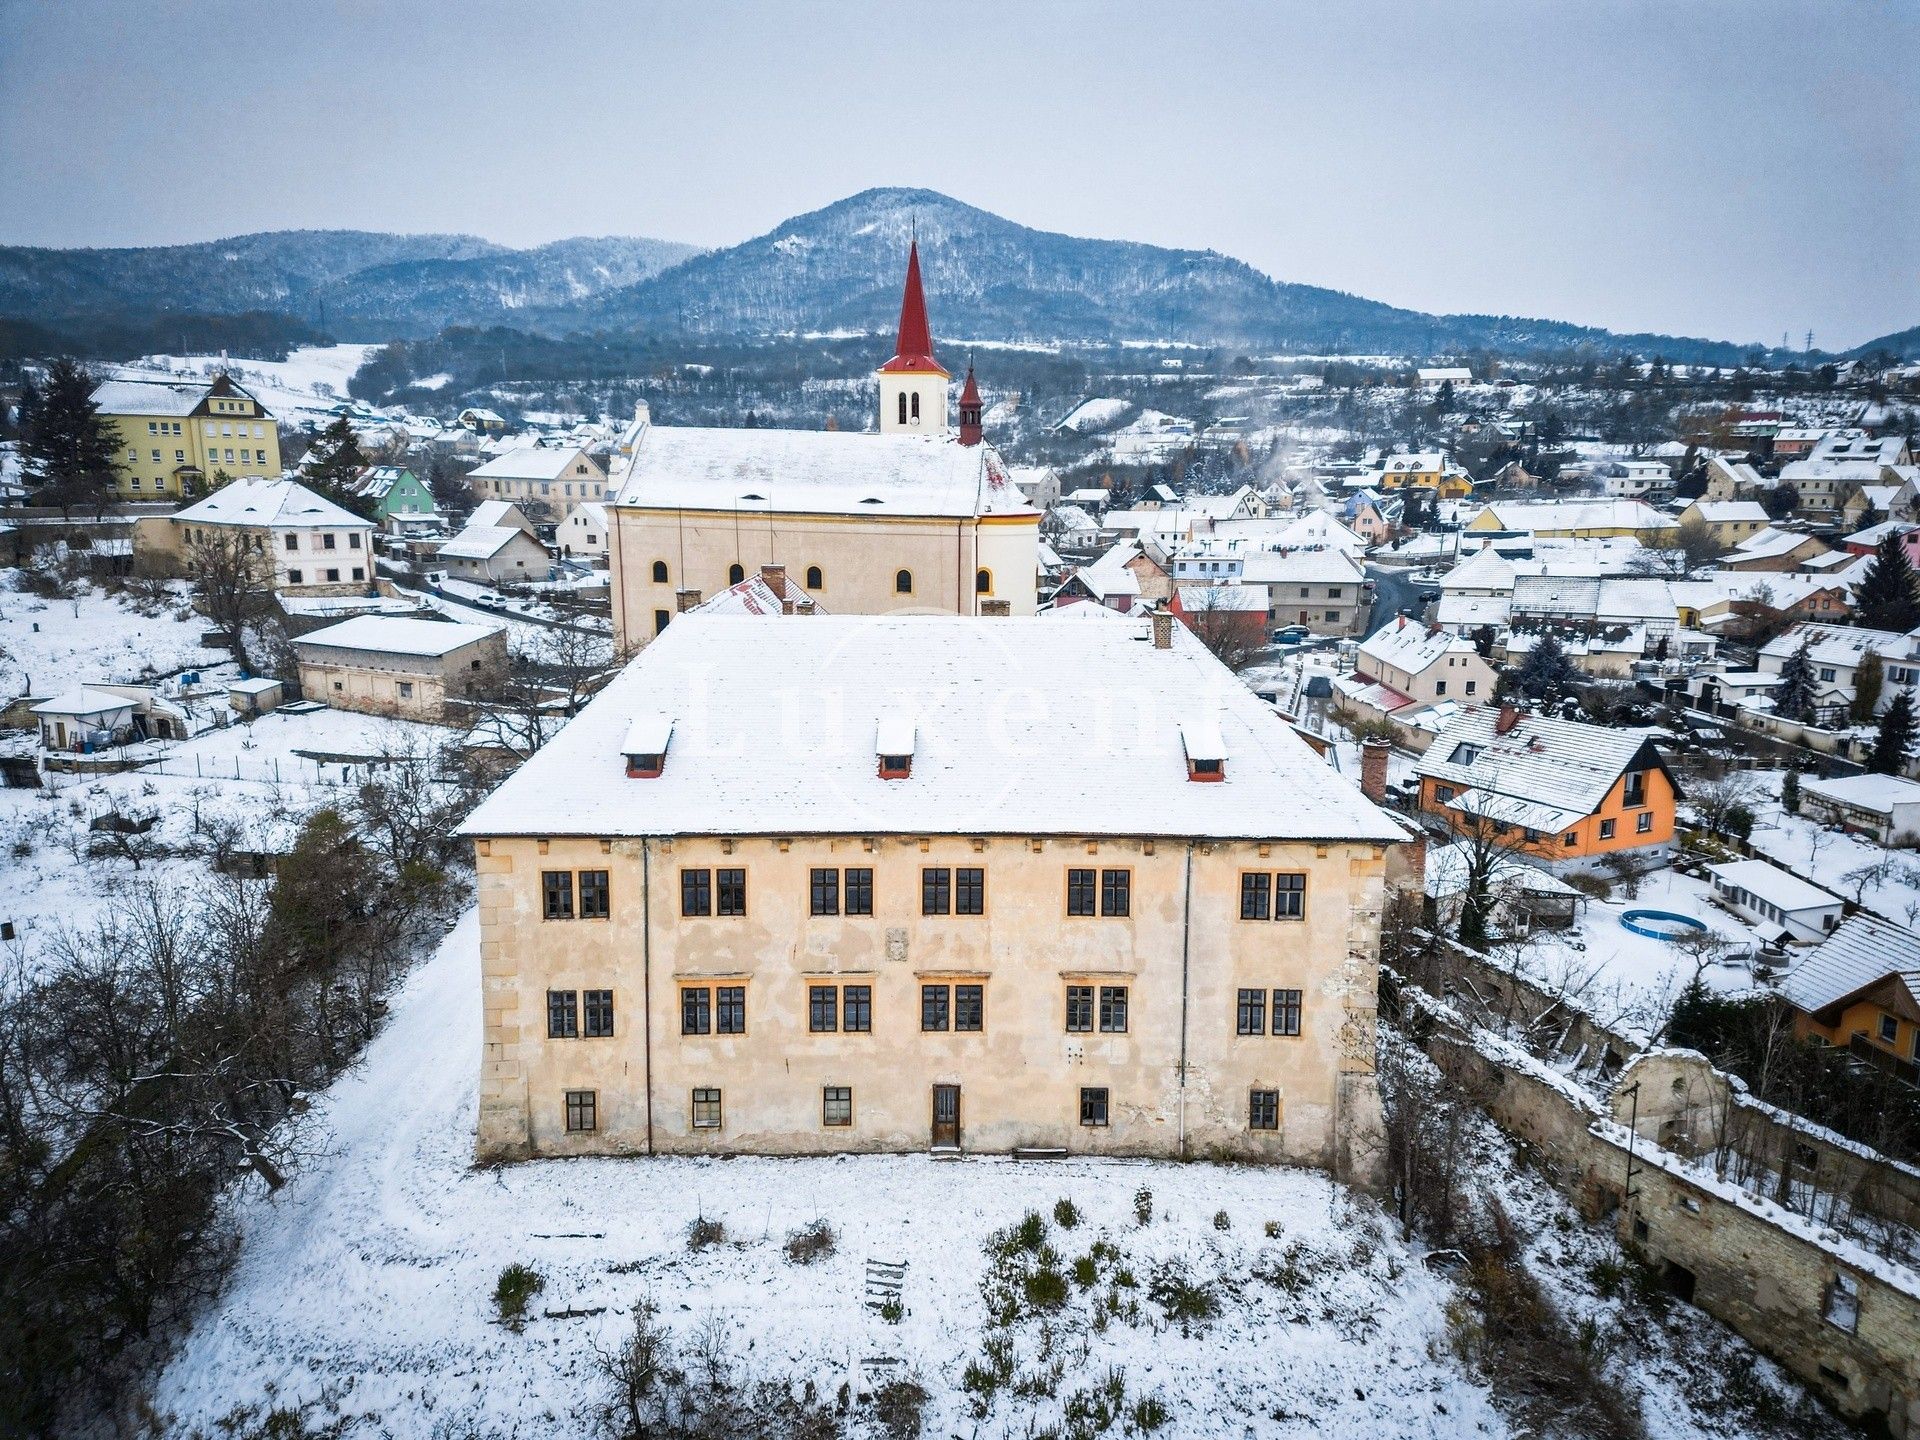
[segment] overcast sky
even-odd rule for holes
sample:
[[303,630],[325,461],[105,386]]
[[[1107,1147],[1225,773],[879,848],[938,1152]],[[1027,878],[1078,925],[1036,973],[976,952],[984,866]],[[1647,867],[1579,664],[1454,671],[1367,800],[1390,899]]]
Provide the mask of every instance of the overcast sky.
[[1920,321],[1920,7],[1905,0],[1391,4],[1174,3],[682,3],[223,3],[213,0],[0,0],[0,242],[63,245],[159,244],[295,226],[473,232],[511,245],[608,232],[726,245],[871,185],[925,185],[1041,229],[1221,250],[1271,273],[1425,310],[1506,312],[1742,341],[1805,337],[1835,350]]

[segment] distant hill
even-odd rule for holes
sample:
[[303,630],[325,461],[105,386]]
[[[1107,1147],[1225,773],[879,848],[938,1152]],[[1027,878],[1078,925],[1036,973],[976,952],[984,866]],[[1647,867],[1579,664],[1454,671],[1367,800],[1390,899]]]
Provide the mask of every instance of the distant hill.
[[526,309],[574,305],[598,293],[626,287],[697,252],[693,246],[640,238],[573,239],[519,251],[466,235],[393,235],[354,231],[264,232],[190,245],[121,249],[54,249],[0,246],[0,315],[71,330],[79,318],[173,311],[192,313],[280,312],[352,339],[432,334],[447,324],[502,323]]
[[1920,326],[1914,326],[1869,341],[1847,352],[1848,358],[1860,358],[1879,353],[1888,353],[1903,361],[1920,360]]
[[[1630,352],[1677,362],[1735,364],[1763,347],[1707,339],[1612,332],[1543,318],[1424,314],[1327,288],[1277,281],[1226,255],[1035,230],[929,190],[872,189],[783,223],[765,235],[710,253],[667,241],[627,238],[571,239],[520,251],[466,235],[387,235],[353,231],[273,232],[193,245],[113,250],[0,249],[0,316],[62,334],[90,333],[79,317],[277,312],[346,340],[429,337],[444,328],[501,326],[554,337],[583,334],[748,338],[789,333],[886,332],[895,320],[907,238],[919,234],[936,334],[948,341],[1169,342],[1275,351],[1439,355],[1484,348],[1503,352]],[[1873,343],[1912,354],[1916,331]]]

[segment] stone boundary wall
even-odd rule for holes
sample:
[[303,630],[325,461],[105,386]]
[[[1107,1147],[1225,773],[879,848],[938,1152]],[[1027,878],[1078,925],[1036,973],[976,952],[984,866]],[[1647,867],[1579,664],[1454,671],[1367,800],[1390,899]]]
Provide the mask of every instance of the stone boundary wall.
[[1882,1417],[1893,1440],[1920,1440],[1920,1276],[1809,1220],[1715,1177],[1711,1170],[1630,1132],[1576,1084],[1508,1042],[1468,1023],[1450,1007],[1407,985],[1400,995],[1437,1023],[1424,1048],[1443,1071],[1486,1094],[1486,1109],[1503,1130],[1543,1151],[1549,1176],[1591,1218],[1612,1220],[1626,1248],[1663,1273],[1669,1284],[1824,1395],[1841,1413],[1858,1418]]

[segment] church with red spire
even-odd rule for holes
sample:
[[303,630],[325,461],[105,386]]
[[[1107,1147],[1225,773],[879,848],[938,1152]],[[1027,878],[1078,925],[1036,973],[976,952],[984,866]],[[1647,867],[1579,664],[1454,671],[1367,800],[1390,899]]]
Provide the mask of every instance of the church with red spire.
[[878,433],[834,429],[772,430],[658,425],[642,406],[614,464],[606,512],[616,641],[625,649],[637,648],[682,614],[742,585],[763,585],[781,596],[792,592],[823,613],[1034,614],[1037,604],[1038,514],[1020,494],[999,454],[984,441],[982,395],[970,364],[957,401],[958,427],[950,423],[951,372],[937,359],[916,236],[909,247],[893,355],[878,368]]

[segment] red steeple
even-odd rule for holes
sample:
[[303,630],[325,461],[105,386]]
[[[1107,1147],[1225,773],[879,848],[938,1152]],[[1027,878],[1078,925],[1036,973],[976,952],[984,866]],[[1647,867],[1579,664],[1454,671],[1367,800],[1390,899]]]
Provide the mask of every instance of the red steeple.
[[975,379],[973,366],[970,360],[962,393],[959,402],[959,443],[968,446],[980,444],[983,438],[982,413],[982,401]]
[[882,372],[914,372],[948,374],[934,357],[915,239],[911,245],[894,356],[881,367]]

